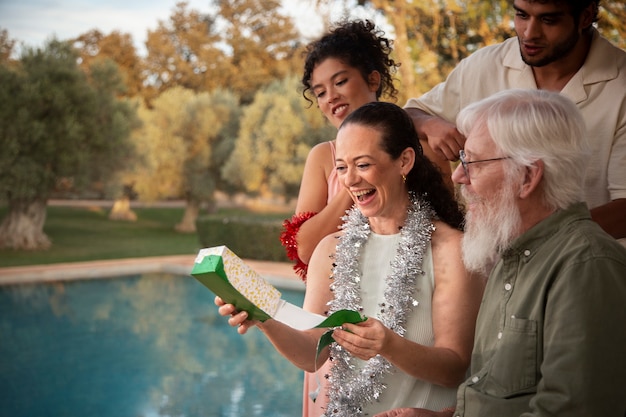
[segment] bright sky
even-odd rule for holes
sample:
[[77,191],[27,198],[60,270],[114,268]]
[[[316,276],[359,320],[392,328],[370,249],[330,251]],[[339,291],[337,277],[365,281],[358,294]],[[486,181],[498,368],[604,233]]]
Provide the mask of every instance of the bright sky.
[[[54,35],[60,40],[76,37],[92,29],[97,29],[107,35],[115,30],[125,33],[130,33],[140,54],[144,55],[144,46],[148,29],[155,30],[159,21],[167,21],[178,0],[14,0],[0,0],[0,29],[8,30],[9,37],[32,47],[42,47],[45,41]],[[321,19],[316,19],[309,0],[284,0],[288,13],[294,16],[296,25],[304,36],[316,36],[322,29]],[[209,0],[187,0],[189,7],[202,12],[209,12]]]

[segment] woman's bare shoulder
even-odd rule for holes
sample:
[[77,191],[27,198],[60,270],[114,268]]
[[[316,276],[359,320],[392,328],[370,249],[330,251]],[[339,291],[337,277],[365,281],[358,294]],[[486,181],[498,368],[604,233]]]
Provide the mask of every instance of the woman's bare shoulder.
[[308,158],[316,158],[314,159],[323,158],[331,158],[332,155],[331,142],[327,141],[323,142],[317,144],[312,147],[308,154]]
[[447,277],[451,278],[457,275],[465,273],[462,261],[462,249],[461,251],[462,232],[441,221],[434,222],[436,228],[432,235],[431,243],[433,258],[433,264],[435,268],[435,276],[439,282]]
[[323,238],[322,239],[318,245],[322,250],[323,248],[325,252],[331,250],[332,250],[333,253],[335,249],[339,239],[343,233],[342,231],[337,231],[339,232],[334,232],[327,235]]
[[[341,232],[335,232],[325,236],[318,244],[313,251],[308,267],[307,278],[307,288],[311,285],[321,285],[322,288],[328,284],[327,282],[328,274],[332,267],[333,260],[339,236],[341,235]],[[317,284],[309,284],[314,282]],[[323,282],[319,283],[321,279]]]
[[455,228],[440,220],[435,220],[433,223],[435,227],[432,237],[432,241],[433,245],[459,245],[463,235],[463,232]]
[[335,163],[331,147],[331,143],[327,141],[327,142],[318,143],[308,153],[305,165],[305,176],[315,173],[318,175],[323,173],[324,178],[328,178],[330,172],[334,167]]

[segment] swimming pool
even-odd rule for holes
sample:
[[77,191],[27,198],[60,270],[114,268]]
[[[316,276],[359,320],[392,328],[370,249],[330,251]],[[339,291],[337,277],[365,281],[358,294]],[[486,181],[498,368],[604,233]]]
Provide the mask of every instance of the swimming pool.
[[[55,416],[124,417],[183,416],[224,417],[259,416],[268,417],[297,416],[301,414],[302,372],[277,353],[257,329],[243,336],[237,334],[217,312],[211,292],[191,277],[154,273],[119,278],[0,286],[0,416]],[[284,300],[302,306],[302,291],[281,290]]]

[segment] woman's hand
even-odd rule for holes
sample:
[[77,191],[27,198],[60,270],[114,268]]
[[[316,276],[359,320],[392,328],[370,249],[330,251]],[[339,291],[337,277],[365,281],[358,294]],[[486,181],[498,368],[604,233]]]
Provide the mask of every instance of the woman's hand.
[[228,320],[229,325],[233,327],[237,327],[238,333],[243,335],[251,328],[255,326],[259,323],[258,321],[248,320],[248,313],[244,311],[238,312],[234,305],[225,303],[220,297],[216,296],[215,299],[215,304],[219,307],[218,311],[221,316],[231,316]]
[[346,323],[339,329],[334,330],[333,335],[334,340],[351,354],[356,357],[363,360],[368,360],[382,352],[387,341],[388,333],[392,331],[385,327],[379,320],[369,317],[366,321],[358,324],[352,324]]

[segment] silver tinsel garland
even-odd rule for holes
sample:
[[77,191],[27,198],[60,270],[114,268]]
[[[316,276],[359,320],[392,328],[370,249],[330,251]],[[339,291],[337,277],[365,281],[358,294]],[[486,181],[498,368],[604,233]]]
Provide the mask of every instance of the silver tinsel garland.
[[[401,236],[396,255],[391,262],[391,274],[387,277],[383,303],[379,304],[379,311],[376,317],[386,326],[403,337],[408,315],[418,304],[413,295],[417,277],[423,275],[422,264],[425,251],[435,227],[432,222],[435,214],[428,203],[412,195],[405,224],[401,230]],[[324,417],[350,417],[362,415],[364,406],[378,399],[386,386],[383,382],[384,376],[395,368],[379,354],[366,362],[364,367],[358,369],[353,362],[355,358],[336,343],[332,343],[329,360],[333,362],[331,374],[327,376],[329,384],[328,393],[329,401]],[[334,280],[331,286],[335,298],[329,303],[330,313],[342,309],[348,309],[363,312],[360,291],[361,271],[359,267],[360,254],[370,234],[370,226],[367,220],[355,206],[344,217],[343,233],[337,246],[333,271]]]

